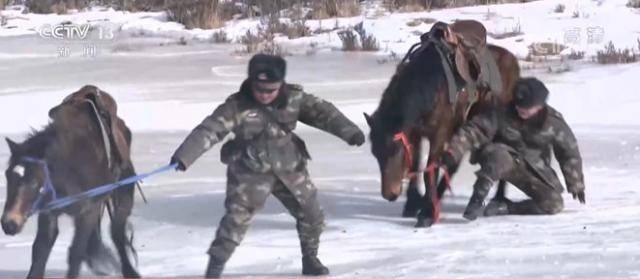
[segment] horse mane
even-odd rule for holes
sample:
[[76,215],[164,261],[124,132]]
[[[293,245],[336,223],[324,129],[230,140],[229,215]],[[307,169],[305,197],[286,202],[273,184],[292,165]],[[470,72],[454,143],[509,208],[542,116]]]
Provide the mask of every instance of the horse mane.
[[396,72],[383,93],[381,100],[377,109],[372,116],[373,121],[379,129],[398,131],[412,125],[425,113],[433,109],[437,100],[437,94],[439,90],[445,83],[446,79],[442,66],[440,56],[433,43],[430,43],[413,55],[412,59],[405,63],[398,66]]
[[22,152],[21,156],[30,156],[38,158],[43,158],[47,146],[56,136],[56,131],[53,124],[50,123],[38,130],[34,129],[29,133],[24,141],[20,144]]

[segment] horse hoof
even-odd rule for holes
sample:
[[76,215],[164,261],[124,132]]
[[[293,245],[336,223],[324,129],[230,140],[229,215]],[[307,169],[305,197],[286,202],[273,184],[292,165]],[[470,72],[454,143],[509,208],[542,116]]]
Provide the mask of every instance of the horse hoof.
[[141,278],[141,277],[137,271],[133,269],[131,269],[124,272],[123,271],[123,276],[126,278]]
[[435,223],[434,219],[430,218],[418,218],[418,219],[415,225],[415,228],[426,228],[430,227]]

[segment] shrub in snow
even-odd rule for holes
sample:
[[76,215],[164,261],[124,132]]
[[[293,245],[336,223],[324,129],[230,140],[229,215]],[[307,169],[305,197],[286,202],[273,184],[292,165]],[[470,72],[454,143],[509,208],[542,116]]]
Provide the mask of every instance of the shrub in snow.
[[[394,11],[398,10],[402,12],[414,12],[423,10],[430,9],[433,1],[415,0],[384,0],[383,3],[389,10]],[[441,2],[443,1],[438,1]]]
[[276,13],[274,13],[267,16],[265,16],[260,19],[260,23],[264,31],[265,32],[271,34],[284,34],[286,33],[288,28],[286,24],[280,21],[279,15]]
[[175,21],[181,23],[188,29],[198,28],[209,29],[219,27],[229,18],[222,18],[218,1],[204,0],[167,0],[166,8],[168,15],[170,21]]
[[333,17],[350,17],[355,16],[360,14],[360,10],[359,1],[355,0],[312,0],[311,6],[312,10],[311,14],[314,19],[323,19]]
[[216,43],[229,43],[230,41],[227,34],[224,30],[220,30],[213,33],[210,39],[211,42]]
[[50,0],[29,0],[25,1],[25,5],[29,11],[33,13],[44,14],[52,13],[61,14],[66,14],[68,10],[74,9],[79,10],[89,7],[89,1],[85,0],[64,0],[60,1]]
[[354,27],[349,29],[338,32],[338,36],[342,42],[342,51],[356,51],[360,50],[367,51],[375,51],[379,50],[379,45],[376,38],[372,35],[367,33],[363,27],[363,23],[361,22]]
[[244,47],[243,52],[248,53],[255,53],[258,49],[260,42],[264,40],[263,39],[259,32],[257,33],[252,33],[251,30],[247,30],[247,31],[243,37],[242,35],[239,39],[240,43],[245,46]]
[[627,4],[628,7],[635,8],[640,8],[640,0],[629,0]]
[[568,59],[573,60],[582,60],[584,58],[585,52],[583,51],[579,51],[571,50],[570,54],[568,55],[567,56]]
[[354,27],[354,29],[358,34],[359,35],[362,48],[362,50],[367,51],[375,51],[379,50],[379,45],[376,39],[373,35],[369,34],[368,35],[366,31],[363,27],[363,23],[361,22]]
[[600,64],[609,64],[628,63],[632,63],[638,61],[638,55],[629,49],[623,49],[625,50],[617,49],[611,41],[605,46],[605,49],[598,51],[596,57],[596,61]]
[[309,36],[312,34],[311,30],[307,27],[306,23],[306,19],[301,17],[299,18],[291,19],[290,23],[282,22],[277,14],[273,14],[268,16],[261,19],[261,23],[264,29],[267,34],[281,34],[285,35],[290,39]]
[[557,13],[563,13],[565,9],[565,5],[561,4],[559,4],[555,7],[554,12]]
[[100,5],[106,5],[115,6],[115,8],[119,9],[133,12],[148,11],[163,11],[166,7],[172,1],[166,0],[123,0],[117,1],[100,0],[96,1],[91,1],[95,4]]
[[345,51],[356,51],[359,49],[357,36],[353,30],[349,29],[348,30],[344,30],[337,33],[342,43],[342,50]]
[[311,30],[307,25],[307,12],[304,11],[300,5],[296,5],[294,9],[290,15],[290,23],[287,27],[287,35],[290,40],[296,38],[309,36],[312,34]]

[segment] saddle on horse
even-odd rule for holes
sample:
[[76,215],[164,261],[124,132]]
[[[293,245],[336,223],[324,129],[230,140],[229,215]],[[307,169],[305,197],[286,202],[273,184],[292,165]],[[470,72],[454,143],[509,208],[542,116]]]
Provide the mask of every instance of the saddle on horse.
[[488,48],[486,42],[486,29],[480,22],[473,20],[458,20],[451,24],[440,22],[435,23],[430,31],[421,36],[421,45],[425,45],[429,42],[437,43],[437,48],[441,55],[447,78],[449,94],[449,99],[452,104],[456,102],[458,92],[453,71],[456,71],[460,77],[464,80],[467,94],[473,95],[479,90],[493,91],[496,94],[501,94],[503,90],[502,81],[499,69],[495,60]]
[[121,170],[128,168],[131,164],[130,151],[131,135],[123,120],[117,116],[117,105],[112,96],[93,85],[87,85],[66,97],[61,104],[53,108],[49,112],[49,117],[55,121],[59,113],[67,106],[78,106],[90,104],[96,116],[97,123],[102,134],[109,166],[113,171],[115,166]]

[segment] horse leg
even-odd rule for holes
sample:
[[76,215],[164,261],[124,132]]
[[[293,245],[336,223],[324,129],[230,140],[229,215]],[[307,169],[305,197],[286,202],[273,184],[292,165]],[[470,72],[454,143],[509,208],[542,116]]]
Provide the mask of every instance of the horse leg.
[[422,198],[417,189],[417,179],[412,179],[407,190],[407,200],[403,208],[402,217],[409,218],[415,218],[417,215],[420,209],[422,201]]
[[90,209],[85,213],[74,218],[75,231],[72,243],[69,249],[68,261],[69,267],[67,274],[67,278],[77,278],[79,275],[82,261],[86,259],[88,243],[91,235],[99,224],[101,206],[94,206],[94,207]]
[[52,248],[58,236],[58,217],[47,214],[41,213],[38,217],[37,235],[32,247],[32,261],[29,273],[28,272],[27,278],[32,279],[39,278],[43,278],[45,272],[46,264]]
[[[419,175],[415,175],[417,176],[411,178],[407,192],[407,200],[404,207],[402,217],[408,217],[415,218],[423,207],[423,201],[424,189],[425,185],[420,185]],[[415,171],[423,169],[422,162],[423,158],[422,154],[424,154],[428,148],[428,141],[420,136],[416,136],[418,137],[412,138],[413,143],[411,144],[416,147],[417,147],[412,155],[414,159],[414,162],[412,162],[412,166],[417,166]]]
[[[437,170],[433,171],[425,171],[423,174],[423,178],[426,189],[425,190],[425,194],[421,201],[422,207],[417,219],[416,227],[429,227],[437,221],[439,209],[439,200],[436,199],[435,182],[438,178],[438,174]],[[436,162],[434,155],[430,152],[427,162],[427,166],[431,166],[432,164]]]
[[500,201],[504,201],[507,199],[506,196],[506,181],[504,180],[499,180],[498,187],[495,195],[493,199],[494,200]]
[[[439,169],[436,168],[423,174],[423,178],[425,182],[426,189],[423,201],[423,209],[419,215],[416,227],[428,227],[435,223],[439,217],[440,209],[440,197],[438,193],[437,186],[439,175]],[[445,141],[449,139],[451,131],[448,131],[448,127],[439,127],[436,133],[429,137],[430,148],[427,162],[427,166],[431,167],[437,164],[440,157],[444,151]]]
[[102,239],[100,220],[89,238],[87,253],[86,262],[89,267],[94,274],[100,276],[109,275],[113,275],[115,271],[120,269],[120,264],[114,255],[112,250],[106,246]]
[[[127,278],[140,278],[140,275],[132,264],[127,253],[130,250],[135,256],[135,250],[132,245],[130,238],[127,235],[127,229],[128,219],[131,214],[133,206],[135,186],[133,185],[128,185],[115,190],[112,196],[114,206],[113,207],[113,216],[111,224],[111,236],[120,258],[122,275]],[[122,177],[127,177],[135,175],[135,171],[131,170],[125,170]]]

